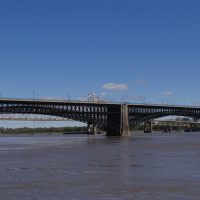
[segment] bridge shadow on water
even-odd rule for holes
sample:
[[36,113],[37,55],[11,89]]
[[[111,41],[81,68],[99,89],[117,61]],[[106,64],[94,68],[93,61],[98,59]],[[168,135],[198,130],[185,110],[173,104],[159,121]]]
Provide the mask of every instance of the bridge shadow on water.
[[[87,139],[87,143],[90,144],[124,144],[128,143],[127,144],[131,142],[132,143],[142,140],[140,141],[149,140],[156,135],[152,134],[148,134],[140,133],[131,133],[130,135],[125,137],[117,136],[109,136],[109,137],[105,135],[97,135],[89,136]],[[158,135],[160,135],[159,133]]]
[[173,137],[175,140],[179,140],[181,144],[181,140],[185,140],[186,137],[189,141],[190,139],[190,137],[198,137],[200,134],[199,132],[175,132],[171,133],[159,132],[151,133],[135,132],[131,132],[130,136],[126,137],[116,136],[111,136],[107,137],[106,135],[91,135],[87,137],[87,143],[95,145],[96,144],[121,144],[128,145],[130,144],[134,146],[135,144],[136,146],[140,143],[144,144],[142,145],[148,144],[148,142],[152,140],[155,143],[166,143],[169,141],[173,143]]

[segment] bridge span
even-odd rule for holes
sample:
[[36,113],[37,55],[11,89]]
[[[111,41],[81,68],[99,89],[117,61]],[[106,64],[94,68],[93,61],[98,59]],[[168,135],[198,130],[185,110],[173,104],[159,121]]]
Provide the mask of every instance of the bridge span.
[[100,101],[98,102],[70,100],[60,100],[28,99],[8,99],[0,99],[0,114],[30,114],[47,115],[69,119],[82,122],[94,126],[107,132],[107,136],[129,136],[129,128],[134,128],[143,123],[147,124],[151,122],[151,120],[167,116],[183,116],[196,118],[200,118],[200,107],[169,105],[145,104],[140,104],[109,102]]

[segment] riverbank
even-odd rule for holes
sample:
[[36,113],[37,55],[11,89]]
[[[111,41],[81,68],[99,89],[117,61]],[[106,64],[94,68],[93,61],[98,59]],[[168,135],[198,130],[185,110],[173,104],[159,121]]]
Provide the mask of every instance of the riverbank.
[[87,127],[48,127],[40,128],[42,127],[36,128],[30,128],[26,127],[20,128],[5,128],[1,127],[0,130],[0,134],[3,135],[27,135],[44,134],[48,135],[61,134],[79,134],[87,132]]

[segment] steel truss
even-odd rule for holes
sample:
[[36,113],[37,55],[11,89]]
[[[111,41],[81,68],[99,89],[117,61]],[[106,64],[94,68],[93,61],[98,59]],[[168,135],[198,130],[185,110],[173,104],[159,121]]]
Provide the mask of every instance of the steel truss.
[[157,119],[162,117],[171,116],[183,116],[195,118],[200,118],[200,108],[192,107],[171,106],[164,106],[144,105],[136,105],[138,106],[133,105],[129,105],[129,125],[130,127],[134,127],[146,122],[151,121],[154,119]]
[[178,116],[185,116],[189,117],[200,118],[200,108],[194,107],[169,106],[163,105],[155,105],[133,104],[112,103],[104,102],[92,102],[74,101],[52,100],[38,100],[16,99],[0,99],[0,114],[33,114],[46,115],[60,117],[82,122],[87,124],[92,125],[107,132],[108,135],[123,135],[125,132],[127,135],[127,127],[132,128],[137,126],[142,123],[150,121],[154,119],[171,115]]

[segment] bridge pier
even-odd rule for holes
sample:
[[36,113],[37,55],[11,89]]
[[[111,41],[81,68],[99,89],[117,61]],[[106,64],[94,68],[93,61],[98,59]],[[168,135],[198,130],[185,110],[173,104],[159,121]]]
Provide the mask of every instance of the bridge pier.
[[152,133],[153,132],[153,128],[152,121],[149,121],[145,123],[144,126],[144,133]]
[[129,124],[128,109],[128,105],[121,105],[121,112],[120,127],[120,135],[123,136],[128,136],[129,134]]
[[[107,129],[107,136],[129,136],[129,126],[128,109],[128,105],[119,105],[121,106],[116,106],[112,108],[108,108],[113,110],[109,113],[112,113],[114,111],[117,113],[115,114],[108,114],[107,123],[113,125],[108,131]],[[110,111],[112,110],[108,110],[108,112]]]
[[87,126],[88,134],[95,135],[97,132],[97,130],[95,126],[93,125],[88,124]]

